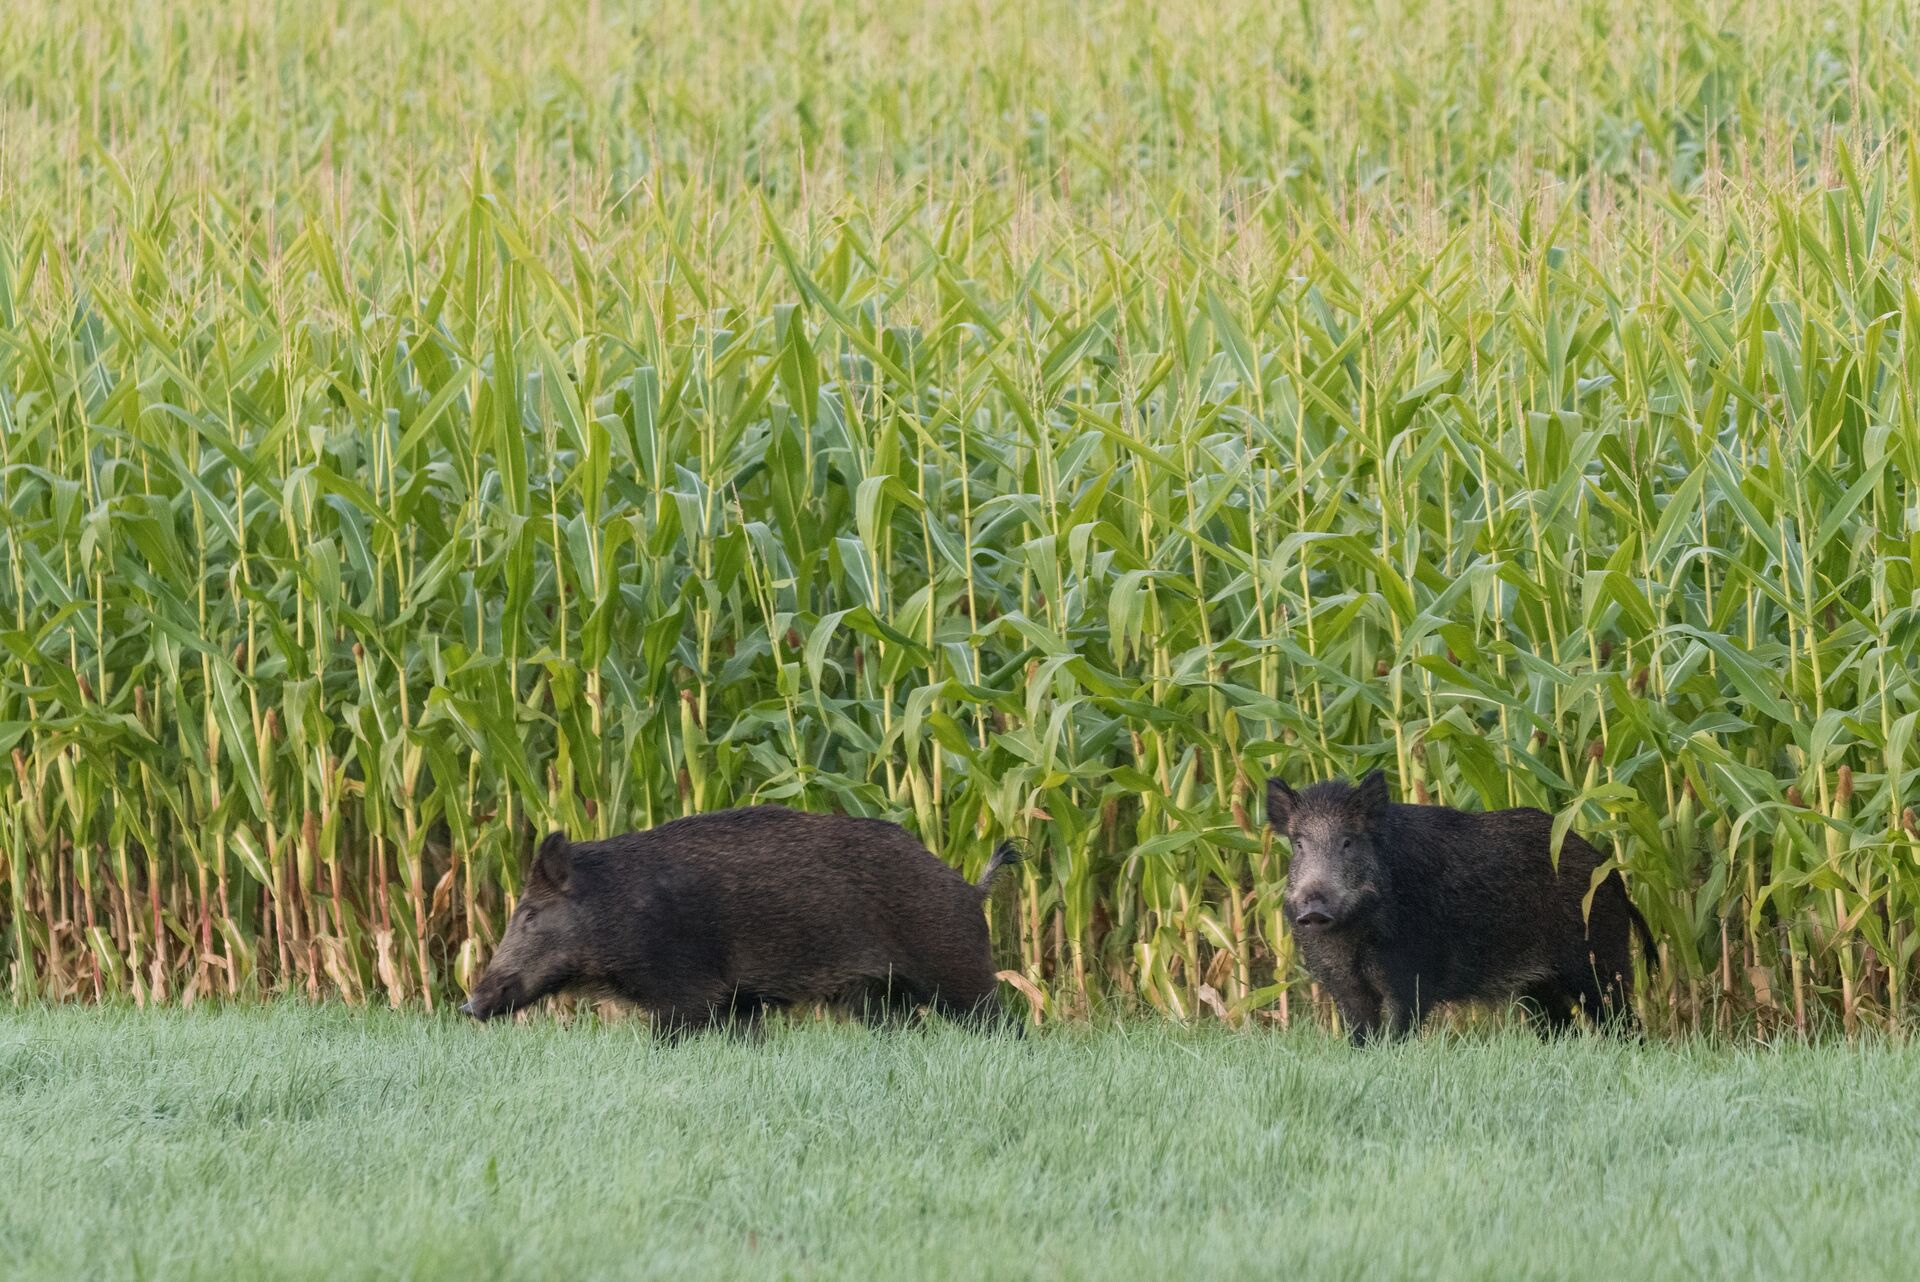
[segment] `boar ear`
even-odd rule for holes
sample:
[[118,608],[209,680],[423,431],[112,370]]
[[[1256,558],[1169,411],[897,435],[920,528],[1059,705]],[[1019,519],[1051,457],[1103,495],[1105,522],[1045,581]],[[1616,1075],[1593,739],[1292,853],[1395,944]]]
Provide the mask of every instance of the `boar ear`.
[[1392,803],[1384,770],[1376,769],[1367,774],[1358,785],[1357,792],[1358,801],[1363,812],[1369,816],[1378,816]]
[[1298,800],[1298,795],[1278,776],[1268,779],[1266,810],[1268,822],[1276,830],[1284,830],[1289,822],[1294,807]]
[[562,832],[552,832],[544,839],[537,851],[531,869],[531,881],[544,884],[557,891],[565,892],[571,869],[571,852],[569,840]]

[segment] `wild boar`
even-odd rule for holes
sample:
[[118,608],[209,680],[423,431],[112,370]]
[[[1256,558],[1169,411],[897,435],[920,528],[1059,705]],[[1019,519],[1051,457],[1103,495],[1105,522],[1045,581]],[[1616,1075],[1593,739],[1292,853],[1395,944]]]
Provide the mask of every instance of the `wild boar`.
[[1553,819],[1535,808],[1473,814],[1443,807],[1391,803],[1384,773],[1376,769],[1355,786],[1339,781],[1317,783],[1297,793],[1278,777],[1267,782],[1268,821],[1292,846],[1284,903],[1308,971],[1329,991],[1355,1044],[1414,1032],[1432,1007],[1449,1002],[1523,999],[1539,1013],[1542,1036],[1569,1028],[1580,1011],[1596,1024],[1627,1032],[1639,1026],[1631,1004],[1631,935],[1637,932],[1652,960],[1652,936],[1615,871],[1593,888],[1590,914],[1582,906],[1603,857],[1575,833],[1565,836],[1557,871],[1550,856]]
[[1000,1015],[983,901],[994,874],[1020,856],[1016,846],[1005,842],[993,854],[978,884],[971,884],[893,823],[764,805],[696,815],[605,841],[574,843],[554,832],[539,847],[500,946],[462,1011],[485,1021],[567,989],[617,996],[651,1013],[656,1029],[670,1034],[740,1021],[751,1024],[766,1012],[800,1004],[828,1003],[873,1023],[898,1018],[922,1006],[977,1024]]

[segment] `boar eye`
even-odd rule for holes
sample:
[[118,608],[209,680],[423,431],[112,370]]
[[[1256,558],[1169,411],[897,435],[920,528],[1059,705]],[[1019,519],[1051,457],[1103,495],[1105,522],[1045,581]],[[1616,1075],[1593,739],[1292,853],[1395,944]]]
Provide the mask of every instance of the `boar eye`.
[[1352,845],[1352,839],[1349,837],[1343,839],[1342,846],[1343,849],[1350,849]]
[[538,915],[538,910],[532,907],[528,907],[523,910],[522,917],[523,924],[532,924]]

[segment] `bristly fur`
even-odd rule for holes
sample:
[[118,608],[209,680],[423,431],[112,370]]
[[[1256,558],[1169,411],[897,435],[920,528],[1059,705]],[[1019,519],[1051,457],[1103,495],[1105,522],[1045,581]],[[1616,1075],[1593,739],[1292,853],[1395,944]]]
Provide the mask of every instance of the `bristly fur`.
[[983,895],[989,892],[998,873],[1008,866],[1025,860],[1028,854],[1017,838],[1007,838],[1002,841],[993,852],[987,865],[975,884],[977,888]]
[[[1633,934],[1639,934],[1651,959],[1652,937],[1617,871],[1592,884],[1603,857],[1575,833],[1565,836],[1557,870],[1551,858],[1552,816],[1533,808],[1473,814],[1445,807],[1396,804],[1389,799],[1383,774],[1376,771],[1357,787],[1340,781],[1317,783],[1296,793],[1277,777],[1268,784],[1268,820],[1293,846],[1286,899],[1302,958],[1317,981],[1330,992],[1355,1043],[1412,1032],[1434,1006],[1449,1002],[1524,1000],[1537,1011],[1543,1034],[1568,1028],[1577,1014],[1624,1032],[1638,1027],[1631,1000]],[[1582,906],[1593,886],[1590,913]]]
[[599,842],[572,843],[557,832],[544,839],[529,865],[525,891],[496,953],[465,1010],[484,1019],[523,1007],[552,992],[580,990],[611,993],[652,1013],[657,1027],[672,1032],[737,1021],[750,1024],[766,1011],[798,1004],[828,1003],[870,1020],[895,1020],[924,1005],[969,1021],[991,1020],[1000,1014],[982,899],[986,881],[1020,854],[1011,842],[995,851],[981,884],[970,883],[896,824],[759,806],[698,815]]

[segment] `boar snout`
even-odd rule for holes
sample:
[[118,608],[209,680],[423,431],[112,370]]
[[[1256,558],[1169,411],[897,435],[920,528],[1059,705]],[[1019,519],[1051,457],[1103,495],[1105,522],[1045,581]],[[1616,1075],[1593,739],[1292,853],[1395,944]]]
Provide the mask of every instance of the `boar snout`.
[[1303,929],[1319,929],[1333,924],[1334,918],[1331,905],[1325,896],[1316,894],[1302,898],[1296,907],[1294,919],[1295,925]]
[[1379,897],[1376,887],[1364,885],[1344,891],[1335,884],[1317,882],[1302,887],[1285,898],[1285,905],[1295,928],[1304,931],[1322,931],[1350,925],[1367,914]]
[[490,977],[485,977],[466,1002],[459,1007],[460,1012],[484,1022],[512,1012],[525,1003],[516,983],[496,980]]

